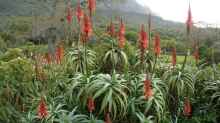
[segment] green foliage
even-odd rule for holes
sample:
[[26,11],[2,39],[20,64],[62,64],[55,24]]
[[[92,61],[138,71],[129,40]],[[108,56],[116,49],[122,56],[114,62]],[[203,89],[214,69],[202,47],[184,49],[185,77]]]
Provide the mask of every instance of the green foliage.
[[103,60],[104,66],[103,64],[104,68],[104,69],[109,70],[106,72],[112,72],[114,70],[120,71],[122,72],[128,65],[128,60],[127,56],[123,50],[123,49],[118,48],[116,44],[117,41],[113,39],[110,39],[110,40],[112,44],[111,50],[110,48],[107,52],[106,52],[104,57]]
[[0,37],[0,55],[4,52],[6,51],[7,47],[7,45],[1,36]]
[[129,31],[125,33],[127,34],[125,36],[127,40],[132,42],[134,45],[138,39],[138,35],[137,32],[133,31]]
[[[51,65],[38,59],[32,60],[34,54],[44,54],[48,50],[46,45],[35,45],[27,41],[23,38],[29,32],[32,19],[24,17],[19,18],[11,17],[11,21],[8,25],[0,34],[0,122],[5,123],[90,123],[105,123],[101,119],[105,119],[106,113],[110,113],[110,119],[115,123],[172,123],[176,122],[181,123],[216,123],[219,121],[220,105],[220,67],[216,64],[219,60],[218,56],[219,52],[214,45],[217,44],[212,42],[209,36],[206,43],[201,42],[202,46],[199,50],[201,63],[196,64],[192,56],[187,56],[188,60],[184,62],[185,59],[186,45],[190,45],[186,40],[182,30],[178,31],[176,28],[168,29],[162,27],[161,19],[156,17],[153,20],[160,24],[154,28],[154,32],[150,33],[152,38],[158,31],[161,35],[161,45],[162,53],[158,58],[153,51],[153,40],[151,40],[151,44],[146,51],[141,53],[137,46],[138,34],[136,28],[126,27],[126,44],[124,48],[119,48],[117,37],[106,36],[103,32],[105,27],[104,22],[109,20],[95,17],[93,20],[99,21],[104,23],[94,23],[93,27],[93,35],[89,43],[85,43],[81,45],[69,47],[65,47],[65,57],[59,65],[55,61],[59,53],[54,54]],[[41,98],[45,98],[48,114],[46,118],[40,119],[38,116],[38,106]],[[191,118],[183,115],[184,100],[188,96],[193,109]],[[146,87],[145,83],[146,75],[151,82],[153,96],[148,99],[144,98]],[[172,58],[170,49],[175,46],[177,50],[177,65],[172,67],[171,63]],[[78,30],[74,30],[70,37],[65,37],[64,41],[75,41],[78,36]],[[88,112],[88,99],[93,97],[95,105],[93,112]],[[39,79],[36,63],[39,63],[39,68],[44,76],[43,79]],[[82,0],[82,7],[86,8],[87,2]],[[146,22],[147,19],[141,15],[142,20]],[[75,5],[77,1],[73,0],[71,2]],[[182,24],[177,28],[183,28]],[[71,33],[72,29],[66,31]],[[113,22],[118,26],[117,22]]]
[[112,113],[113,119],[118,118],[120,119],[121,118],[126,115],[127,109],[127,96],[126,92],[128,92],[129,91],[127,85],[126,87],[126,82],[121,75],[113,73],[113,75],[103,74],[97,75],[97,76],[94,81],[93,81],[86,86],[86,93],[94,98],[100,105],[99,109],[99,113],[110,112]]
[[95,63],[94,63],[96,56],[95,52],[91,50],[86,50],[82,47],[77,47],[79,48],[71,48],[67,55],[68,55],[68,62],[71,67],[75,68],[74,71],[77,72],[86,72],[86,69],[88,69],[92,67],[94,67]]
[[16,82],[14,83],[19,82],[27,82],[31,81],[31,80],[33,76],[33,70],[30,60],[23,58],[17,58],[10,60],[11,61],[1,63],[0,66],[0,72],[1,70],[0,79],[1,81]]
[[20,57],[20,58],[24,56],[21,49],[17,48],[12,48],[14,49],[8,49],[8,51],[4,54],[0,56],[0,60],[6,62],[7,62],[16,58]]

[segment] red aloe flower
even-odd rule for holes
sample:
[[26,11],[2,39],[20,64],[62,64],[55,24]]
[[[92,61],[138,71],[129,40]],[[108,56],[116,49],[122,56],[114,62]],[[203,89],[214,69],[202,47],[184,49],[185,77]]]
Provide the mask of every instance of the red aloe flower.
[[186,22],[187,28],[187,34],[189,34],[191,29],[193,25],[192,17],[191,8],[189,4],[188,15],[188,17]]
[[64,50],[62,45],[61,45],[57,47],[56,50],[56,60],[57,64],[61,64],[61,62],[64,56]]
[[110,24],[107,29],[108,34],[112,37],[116,36],[115,35],[115,28],[113,22],[111,20]]
[[95,105],[94,101],[92,97],[89,97],[87,102],[87,106],[90,113],[94,111],[95,109]]
[[148,99],[152,97],[153,95],[153,91],[151,85],[151,81],[148,79],[147,78],[144,82],[144,95],[145,99]]
[[85,14],[84,17],[83,28],[82,32],[83,30],[84,38],[87,39],[92,35],[92,30],[93,32],[92,28],[92,24],[90,18],[90,17]]
[[46,53],[45,55],[45,59],[47,64],[51,64],[52,62],[52,57],[50,53]]
[[123,19],[121,19],[119,31],[119,47],[122,48],[124,47],[125,43],[125,25],[122,20]]
[[73,13],[72,12],[71,4],[72,3],[68,2],[67,10],[67,14],[66,18],[68,23],[71,24],[72,20]]
[[176,49],[177,48],[173,47],[172,52],[172,65],[175,66],[176,64]]
[[159,56],[161,51],[160,44],[160,35],[157,33],[155,36],[155,42],[154,47],[154,51],[157,57]]
[[195,50],[193,55],[195,59],[195,60],[197,64],[199,60],[199,50],[198,46],[195,46]]
[[95,11],[96,7],[96,0],[88,0],[87,3],[88,3],[88,7],[90,15],[91,18],[93,12]]
[[105,123],[112,123],[110,116],[110,113],[106,113],[105,116]]
[[41,119],[46,118],[48,114],[46,103],[43,97],[42,97],[39,104],[38,109],[38,117]]
[[140,44],[139,44],[141,49],[144,50],[147,48],[148,48],[148,37],[146,32],[144,28],[144,26],[142,23],[141,27],[141,31],[139,33],[139,38]]
[[184,104],[183,114],[188,117],[190,117],[192,114],[192,109],[191,104],[189,98],[186,98]]
[[81,19],[82,17],[83,19],[84,14],[83,10],[82,10],[80,5],[80,1],[78,0],[76,11],[76,16],[79,23],[80,23]]

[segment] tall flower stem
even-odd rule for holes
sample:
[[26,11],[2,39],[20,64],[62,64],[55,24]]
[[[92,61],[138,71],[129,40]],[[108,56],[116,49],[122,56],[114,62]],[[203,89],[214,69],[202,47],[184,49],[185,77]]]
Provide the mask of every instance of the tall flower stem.
[[79,25],[79,31],[78,36],[77,47],[79,50],[79,46],[81,38],[81,33],[80,22]]
[[88,76],[88,69],[87,56],[87,48],[86,41],[83,42],[84,48],[84,60],[85,70],[84,71],[87,76]]
[[154,61],[154,65],[152,71],[152,76],[155,72],[155,71],[158,59],[158,57],[157,55]]
[[184,57],[184,61],[182,67],[181,66],[181,71],[183,71],[187,62],[188,55],[190,54],[190,50],[188,49]]
[[112,55],[111,53],[112,57],[111,55],[112,59],[112,66],[113,70],[112,71],[112,75],[115,71],[116,65],[114,57],[115,48],[114,47],[114,40],[112,40]]

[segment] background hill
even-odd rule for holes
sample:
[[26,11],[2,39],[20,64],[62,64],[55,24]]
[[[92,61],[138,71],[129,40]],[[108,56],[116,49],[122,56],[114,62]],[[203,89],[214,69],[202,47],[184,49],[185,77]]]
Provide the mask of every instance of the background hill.
[[[22,30],[26,29],[27,33],[20,33],[30,35],[32,30],[32,35],[37,35],[44,34],[44,31],[54,26],[61,25],[60,20],[65,17],[66,1],[64,0],[0,0],[0,32],[8,30],[6,29],[17,28]],[[151,12],[154,13],[149,7],[144,7],[140,5],[134,0],[120,0],[122,1],[115,0],[113,3],[112,0],[99,0],[97,6],[96,17],[95,17],[97,24],[104,26],[110,21],[111,17],[123,17],[126,23],[127,27],[131,28],[130,31],[137,32],[138,28],[139,28],[140,24],[147,24],[148,18],[147,13]],[[165,20],[157,15],[153,14],[152,19],[152,24],[153,30],[156,30],[160,32],[163,39],[168,40],[185,41],[185,26],[183,23],[175,22],[169,20]],[[197,40],[201,40],[201,42],[206,41],[211,44],[215,44],[218,39],[218,29],[214,29],[210,28],[209,29],[199,28],[195,28],[195,33],[198,33],[203,36],[197,37]],[[73,6],[75,8],[76,0],[72,0]],[[33,31],[37,29],[39,32]],[[22,27],[27,26],[24,28]]]
[[[17,16],[28,17],[39,16],[47,18],[51,16],[59,16],[53,21],[58,21],[65,16],[66,1],[64,0],[11,0],[0,0],[0,17],[1,15],[0,26],[2,27],[9,22],[11,16]],[[121,2],[115,1],[117,2],[112,2],[112,0],[103,0],[106,2],[100,1],[98,2],[96,16],[97,20],[103,21],[98,23],[104,23],[109,22],[109,21],[111,17],[119,17],[119,16],[123,17],[127,24],[132,27],[137,27],[138,25],[143,23],[147,24],[147,13],[151,12],[150,8],[141,6],[134,0],[122,0]],[[181,29],[184,25],[181,23],[164,20],[160,17],[155,15],[152,16],[153,27],[158,28],[165,28],[170,27],[168,28],[172,30]],[[45,30],[45,28],[50,28],[48,27],[52,25],[47,23],[45,25],[45,19],[44,22],[40,22],[38,23],[44,26],[37,26],[44,28],[43,30]],[[74,0],[73,5],[75,0]],[[55,22],[50,22],[53,23]]]

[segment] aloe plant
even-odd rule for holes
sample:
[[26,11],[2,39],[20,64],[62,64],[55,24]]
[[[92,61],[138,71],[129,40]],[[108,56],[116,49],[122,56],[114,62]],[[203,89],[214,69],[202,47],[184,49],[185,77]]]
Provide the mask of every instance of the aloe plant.
[[128,61],[127,56],[123,50],[118,48],[119,47],[114,46],[116,45],[116,40],[112,39],[110,40],[112,44],[112,45],[111,49],[106,52],[104,57],[103,60],[103,61],[105,65],[109,65],[110,64],[111,66],[110,68],[111,70],[112,73],[114,69],[115,70],[122,71],[124,67],[125,68],[128,64]]
[[177,119],[180,112],[179,111],[179,104],[181,97],[188,96],[193,94],[195,89],[194,86],[195,83],[193,77],[192,73],[191,73],[186,70],[180,69],[181,68],[177,68],[175,69],[171,69],[164,73],[163,78],[163,79],[166,83],[168,88],[167,89],[168,94],[167,95],[167,99],[168,107],[173,119],[173,122],[177,122],[176,119]]
[[71,48],[67,55],[68,55],[69,59],[68,60],[69,65],[73,67],[75,72],[80,72],[85,73],[87,68],[86,67],[86,66],[89,67],[89,68],[94,66],[95,65],[95,61],[94,63],[96,57],[95,52],[94,52],[91,50],[84,50],[83,47],[78,46],[80,47],[76,48]]
[[93,99],[100,101],[99,113],[110,112],[112,113],[113,119],[118,118],[124,117],[127,111],[127,92],[129,91],[127,85],[126,87],[126,82],[121,75],[117,74],[114,72],[112,76],[108,74],[100,74],[96,76],[96,79],[95,79],[91,82],[87,84],[86,89],[86,91],[88,95],[92,95]]

